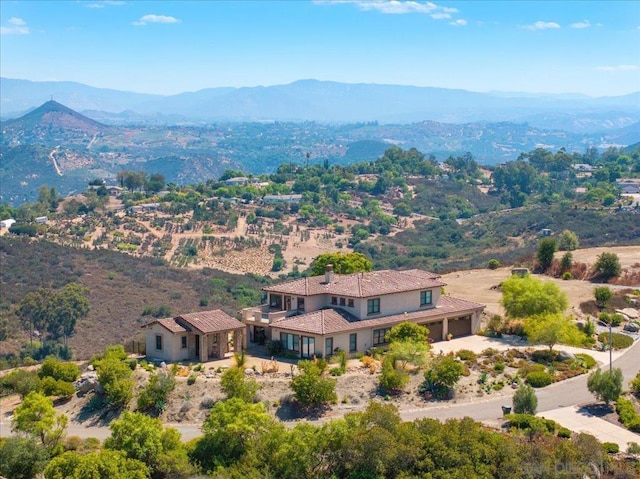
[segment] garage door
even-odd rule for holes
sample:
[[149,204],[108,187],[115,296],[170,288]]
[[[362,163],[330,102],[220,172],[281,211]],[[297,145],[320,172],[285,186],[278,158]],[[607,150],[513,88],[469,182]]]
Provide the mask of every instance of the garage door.
[[442,321],[437,322],[424,324],[429,330],[429,341],[434,342],[441,341],[442,339],[443,325]]
[[471,322],[471,316],[466,316],[466,317],[454,319],[450,319],[448,325],[448,332],[453,335],[454,338],[464,336],[470,335],[472,333]]

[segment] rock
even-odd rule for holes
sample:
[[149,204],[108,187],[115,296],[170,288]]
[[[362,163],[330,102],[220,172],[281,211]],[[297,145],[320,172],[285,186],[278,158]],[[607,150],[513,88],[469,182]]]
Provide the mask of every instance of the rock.
[[88,370],[89,371],[93,371],[95,370],[94,366],[90,364],[90,366],[89,364],[87,368]]
[[634,323],[628,323],[624,325],[624,330],[630,332],[638,332],[640,331],[640,327],[638,324]]
[[573,353],[566,351],[559,351],[558,356],[557,355],[558,360],[563,361],[574,359],[575,359],[575,355]]
[[255,371],[251,368],[246,368],[244,371],[245,374],[248,375],[254,375]]
[[97,378],[97,374],[94,372],[90,372],[82,375],[74,384],[75,388],[79,395],[84,395],[92,391],[98,394],[104,394],[104,390]]
[[167,366],[166,362],[163,361],[161,362],[159,367],[163,369],[165,369]]

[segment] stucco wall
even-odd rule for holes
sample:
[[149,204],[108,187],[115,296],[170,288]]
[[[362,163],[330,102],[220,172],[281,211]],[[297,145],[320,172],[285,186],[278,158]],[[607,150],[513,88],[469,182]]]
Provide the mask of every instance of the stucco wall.
[[[172,362],[189,359],[189,348],[181,348],[181,336],[187,336],[187,333],[180,333],[174,334],[169,331],[157,323],[146,328],[146,345],[147,357]],[[162,336],[162,350],[156,350],[156,335]],[[188,343],[193,343],[193,337],[187,338],[188,346],[194,347]]]

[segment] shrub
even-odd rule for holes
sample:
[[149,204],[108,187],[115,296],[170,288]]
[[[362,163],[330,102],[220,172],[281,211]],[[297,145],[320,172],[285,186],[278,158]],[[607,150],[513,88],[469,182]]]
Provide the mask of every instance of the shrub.
[[129,358],[125,360],[125,364],[134,372],[137,367],[137,360],[134,358]]
[[462,375],[463,369],[462,365],[452,356],[439,356],[432,364],[430,369],[425,372],[425,387],[430,390],[437,397],[442,397],[445,395],[451,395],[454,387]]
[[607,453],[610,454],[615,454],[619,452],[619,445],[616,443],[608,442],[604,442],[602,445],[603,450]]
[[579,353],[575,355],[577,359],[581,362],[583,367],[586,369],[591,369],[596,366],[596,362],[594,358],[591,356],[585,353]]
[[587,382],[588,390],[596,396],[599,400],[604,401],[607,405],[612,401],[618,400],[622,391],[623,376],[621,370],[617,368],[610,370],[602,371],[598,369],[592,372],[589,376]]
[[196,382],[197,376],[196,374],[192,374],[188,377],[187,382],[188,385],[192,385]]
[[284,349],[282,343],[278,340],[270,340],[265,342],[265,344],[267,351],[270,356],[277,356],[281,355],[284,351]]
[[553,377],[549,373],[542,371],[538,372],[531,372],[526,376],[526,380],[529,385],[535,388],[539,388],[547,386],[553,382]]
[[567,438],[565,439],[571,438],[572,434],[571,430],[567,429],[569,428],[561,427],[558,431],[557,435],[561,438]]
[[60,380],[57,380],[50,376],[46,376],[41,382],[41,389],[44,395],[47,396],[69,398],[75,394],[75,388],[73,383]]
[[63,362],[55,358],[49,357],[43,363],[37,375],[41,378],[50,377],[56,380],[59,380],[67,382],[74,382],[80,375],[80,370],[76,364],[67,362]]
[[640,371],[632,381],[631,380],[630,386],[631,392],[638,397],[640,397]]
[[254,379],[246,377],[243,370],[238,367],[233,367],[223,372],[221,379],[221,387],[227,396],[228,399],[236,397],[248,402],[253,402],[259,388],[258,384]]
[[395,367],[395,359],[390,355],[385,357],[382,363],[382,373],[380,379],[380,386],[383,391],[388,392],[397,392],[402,390],[409,383],[409,377],[408,373]]
[[156,374],[151,374],[148,383],[138,397],[137,404],[139,410],[143,412],[152,412],[154,415],[160,413],[165,406],[168,396],[174,389],[176,385],[175,376],[174,372],[165,372],[161,371]]
[[616,313],[612,314],[607,313],[603,312],[598,315],[598,320],[607,325],[611,324],[611,326],[615,327],[619,326],[623,322],[624,318],[621,314]]
[[630,454],[636,455],[640,455],[640,444],[639,444],[635,442],[630,442],[628,443],[627,444],[627,453]]
[[565,280],[572,280],[573,278],[573,274],[572,276],[571,272],[565,271],[562,275],[562,279]]
[[464,361],[470,361],[474,360],[478,357],[477,356],[474,352],[470,350],[463,349],[458,351],[457,351],[455,355],[461,360]]
[[500,267],[501,265],[500,261],[496,259],[491,259],[488,263],[488,267],[490,270],[494,270]]
[[[611,333],[611,341],[614,349],[624,349],[630,347],[633,343],[633,338],[624,334],[618,333]],[[610,343],[609,332],[603,332],[598,335],[598,340],[602,343],[608,347]]]
[[542,364],[550,364],[554,362],[556,358],[558,353],[555,351],[545,350],[537,350],[532,353],[532,360],[537,363]]
[[505,364],[503,363],[496,363],[493,368],[494,371],[499,372],[503,372],[505,368]]
[[523,430],[528,429],[538,430],[550,433],[554,433],[558,425],[555,421],[537,417],[529,414],[511,414],[506,417],[508,418],[510,427]]
[[38,375],[34,372],[20,369],[17,369],[2,378],[2,392],[4,393],[5,390],[14,392],[20,395],[24,399],[30,392],[39,390],[40,382]]
[[529,385],[521,385],[516,391],[513,398],[513,409],[514,413],[521,414],[521,413],[535,415],[537,410],[537,398],[534,389]]
[[635,409],[633,402],[627,399],[623,398],[618,398],[616,405],[616,411],[619,415],[620,421],[626,428],[634,432],[640,432],[640,416]]
[[327,403],[337,401],[337,396],[335,390],[335,379],[321,377],[321,371],[313,361],[300,361],[298,364],[301,373],[292,379],[290,386],[294,393],[295,397],[300,404],[305,407],[316,407]]

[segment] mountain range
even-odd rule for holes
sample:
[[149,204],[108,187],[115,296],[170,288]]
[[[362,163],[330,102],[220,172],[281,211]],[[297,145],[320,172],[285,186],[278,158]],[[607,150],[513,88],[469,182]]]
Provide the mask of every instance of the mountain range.
[[428,120],[447,123],[488,122],[508,121],[526,123],[539,128],[561,129],[579,133],[604,132],[625,127],[640,121],[640,91],[623,96],[594,98],[578,94],[537,94],[510,92],[494,92],[482,93],[456,89],[376,84],[350,84],[327,81],[303,80],[284,85],[233,88],[222,87],[165,96],[96,88],[73,82],[36,82],[1,77],[0,82],[0,112],[4,119],[19,116],[52,98],[75,110],[110,123],[152,123],[175,124],[228,121],[311,121],[341,123],[376,121],[382,123],[410,123]]

